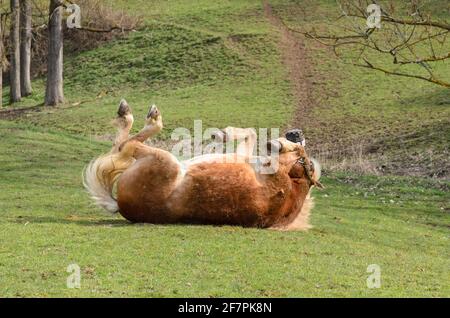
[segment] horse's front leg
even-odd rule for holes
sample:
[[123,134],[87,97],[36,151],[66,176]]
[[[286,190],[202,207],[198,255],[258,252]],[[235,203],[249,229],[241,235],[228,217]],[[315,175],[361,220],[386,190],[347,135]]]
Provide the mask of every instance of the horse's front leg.
[[290,141],[283,137],[280,137],[280,138],[272,140],[267,143],[267,148],[269,153],[274,153],[272,152],[280,153],[284,153],[297,151],[300,149],[304,149],[304,147],[299,143],[297,143]]
[[236,150],[236,154],[241,155],[246,157],[250,157],[254,155],[254,150],[257,140],[257,134],[253,128],[241,128],[233,127],[229,126],[218,132],[213,134],[212,138],[216,141],[225,143],[237,140],[238,144]]

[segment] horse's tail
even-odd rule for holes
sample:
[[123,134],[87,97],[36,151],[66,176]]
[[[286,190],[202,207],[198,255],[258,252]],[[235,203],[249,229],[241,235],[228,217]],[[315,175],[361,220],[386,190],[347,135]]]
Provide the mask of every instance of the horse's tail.
[[119,208],[116,199],[113,195],[114,186],[119,177],[124,171],[127,168],[134,162],[134,158],[123,158],[119,153],[113,154],[109,153],[109,154],[102,155],[92,160],[86,167],[83,172],[83,185],[90,194],[92,199],[94,200],[96,204],[109,212],[114,213],[118,212]]

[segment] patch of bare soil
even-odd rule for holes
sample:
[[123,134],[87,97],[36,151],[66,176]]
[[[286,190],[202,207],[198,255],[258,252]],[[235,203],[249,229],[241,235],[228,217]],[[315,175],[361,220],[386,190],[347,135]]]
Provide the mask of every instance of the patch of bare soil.
[[37,105],[28,107],[12,108],[0,110],[0,119],[12,120],[22,116],[23,115],[30,112],[38,112],[42,111],[42,104]]

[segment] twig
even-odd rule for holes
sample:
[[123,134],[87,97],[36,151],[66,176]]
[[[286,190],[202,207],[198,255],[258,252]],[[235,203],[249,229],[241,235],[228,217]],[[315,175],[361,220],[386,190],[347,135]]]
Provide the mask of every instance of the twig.
[[365,59],[363,60],[367,63],[365,64],[352,64],[359,67],[367,68],[379,71],[384,73],[388,75],[392,75],[406,77],[419,79],[427,81],[447,88],[450,88],[450,83],[437,79],[433,77],[426,77],[418,75],[403,73],[387,70],[383,68],[375,66],[371,63]]

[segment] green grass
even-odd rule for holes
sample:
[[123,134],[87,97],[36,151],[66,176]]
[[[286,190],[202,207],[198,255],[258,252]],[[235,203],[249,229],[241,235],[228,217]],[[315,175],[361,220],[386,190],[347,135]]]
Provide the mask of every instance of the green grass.
[[[106,144],[71,135],[1,121],[0,128],[2,133],[0,162],[2,166],[0,182],[1,235],[4,239],[0,251],[0,268],[1,296],[146,296],[205,296],[309,297],[314,296],[448,296],[448,225],[450,220],[447,203],[449,183],[427,180],[393,177],[367,177],[335,175],[324,178],[327,190],[313,193],[318,203],[312,214],[313,229],[308,232],[281,232],[234,227],[188,226],[132,225],[120,217],[111,217],[92,206],[81,186],[81,171],[84,164],[93,156],[106,149]],[[66,289],[67,266],[73,262],[81,267],[81,289]],[[368,264],[379,264],[382,271],[382,288],[367,289]]]
[[[41,107],[10,120],[0,119],[0,210],[2,214],[0,221],[0,297],[89,297],[130,296],[219,297],[223,296],[288,297],[338,296],[345,297],[449,297],[449,181],[428,178],[360,175],[327,172],[323,179],[326,190],[313,192],[317,204],[312,213],[313,229],[307,232],[281,232],[225,226],[133,225],[121,218],[111,216],[93,206],[81,184],[81,170],[90,159],[109,149],[110,143],[105,141],[115,133],[110,124],[122,96],[128,99],[135,115],[135,131],[140,128],[149,105],[155,102],[163,112],[165,127],[159,138],[167,140],[175,127],[192,128],[194,119],[203,119],[203,127],[245,126],[250,127],[285,127],[293,116],[295,104],[278,45],[278,33],[264,17],[261,1],[178,1],[108,0],[116,8],[143,15],[144,28],[101,47],[65,59],[65,92],[67,103],[59,108]],[[321,49],[309,44],[318,80],[312,93],[320,101],[302,123],[313,146],[319,139],[332,143],[339,139],[353,145],[359,139],[382,139],[386,155],[404,160],[402,149],[414,157],[431,150],[439,165],[448,163],[448,92],[426,83],[393,78],[357,69],[343,69],[341,64]],[[278,13],[295,25],[321,20],[326,13],[336,9],[333,1],[316,2],[307,20],[294,19],[299,1],[270,1]],[[33,81],[34,94],[13,107],[35,106],[43,102],[44,83],[42,78]],[[81,267],[81,289],[66,288],[67,266],[73,262]],[[370,264],[380,264],[382,284],[380,289],[366,288],[367,268]],[[9,97],[6,86],[2,100],[6,103]],[[427,158],[423,164],[435,164]],[[447,75],[448,67],[440,70]],[[402,148],[398,140],[403,135]]]

